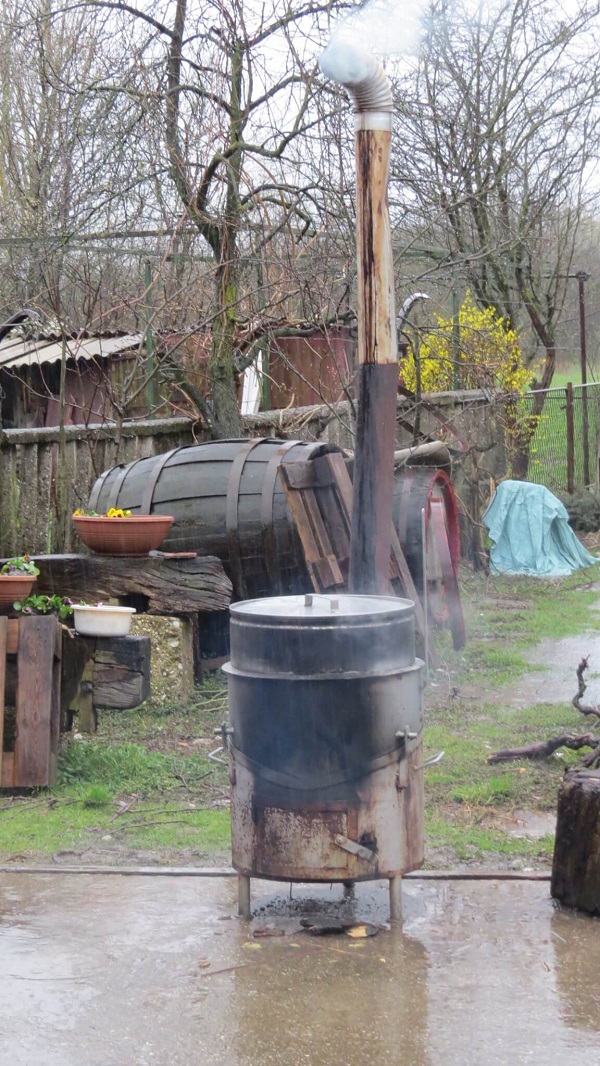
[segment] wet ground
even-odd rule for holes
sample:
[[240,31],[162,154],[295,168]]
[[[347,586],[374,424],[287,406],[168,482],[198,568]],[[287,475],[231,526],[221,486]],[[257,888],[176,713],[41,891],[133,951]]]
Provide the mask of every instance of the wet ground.
[[[0,1063],[15,1066],[175,1066],[199,1063],[203,1066],[431,1066],[557,1066],[572,1061],[600,1064],[600,994],[596,968],[600,950],[600,921],[554,907],[547,882],[411,881],[405,884],[405,920],[403,932],[382,928],[375,937],[353,940],[348,934],[312,937],[300,927],[301,916],[340,914],[385,925],[388,915],[386,882],[359,886],[353,912],[344,909],[340,888],[295,887],[291,903],[286,886],[254,882],[253,899],[257,914],[251,926],[235,918],[236,880],[229,878],[184,878],[0,873],[0,937],[2,943],[0,993]],[[262,929],[284,935],[257,936]]]
[[597,632],[559,640],[549,639],[542,640],[536,647],[528,650],[527,658],[534,667],[539,665],[539,672],[535,669],[523,675],[502,700],[507,706],[523,707],[538,703],[570,703],[577,691],[576,669],[581,659],[589,655],[589,670],[586,679],[587,685],[586,702],[600,703],[600,636]]

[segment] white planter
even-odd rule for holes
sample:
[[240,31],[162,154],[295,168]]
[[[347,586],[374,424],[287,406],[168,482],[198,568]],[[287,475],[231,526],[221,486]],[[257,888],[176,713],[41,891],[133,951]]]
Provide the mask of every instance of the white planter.
[[129,633],[133,614],[136,613],[134,608],[109,605],[73,605],[75,630],[82,635],[101,637],[118,636],[124,636]]

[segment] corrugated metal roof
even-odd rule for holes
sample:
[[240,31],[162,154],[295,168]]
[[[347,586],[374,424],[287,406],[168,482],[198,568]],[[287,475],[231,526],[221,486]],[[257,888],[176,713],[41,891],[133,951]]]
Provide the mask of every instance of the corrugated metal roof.
[[[55,338],[42,338],[37,340],[22,341],[13,339],[0,342],[0,368],[11,369],[26,366],[60,361],[62,357],[63,343]],[[67,340],[68,357],[76,360],[81,359],[88,360],[113,356],[132,349],[137,349],[143,341],[143,334],[131,334],[133,335],[85,337],[81,339],[71,338]]]

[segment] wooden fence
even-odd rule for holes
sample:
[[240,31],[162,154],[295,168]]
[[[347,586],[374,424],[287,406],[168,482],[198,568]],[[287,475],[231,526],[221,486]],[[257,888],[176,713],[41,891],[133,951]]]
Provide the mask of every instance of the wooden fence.
[[[11,429],[0,431],[0,558],[25,553],[37,554],[73,551],[76,546],[72,538],[70,516],[75,508],[86,505],[91,488],[99,474],[114,465],[207,439],[207,434],[187,417],[139,421],[117,425],[68,426],[61,432],[59,428]],[[260,413],[244,418],[244,435],[312,440],[317,439],[349,449],[353,447],[352,407],[348,401],[333,408],[326,405]],[[463,392],[438,395],[433,415],[427,408],[421,414],[421,430],[433,436],[446,435],[443,431],[446,418],[459,434],[468,422],[471,435],[477,429],[477,437],[488,438],[490,433],[490,405],[484,394]],[[399,400],[399,442],[409,442],[408,419],[414,419],[407,401]]]
[[97,476],[107,467],[194,442],[194,425],[189,419],[178,418],[133,423],[119,427],[99,425],[65,427],[62,442],[59,428],[4,430],[0,436],[0,555],[5,557],[27,552],[34,554],[72,550],[70,515],[75,508],[86,505],[90,490]]

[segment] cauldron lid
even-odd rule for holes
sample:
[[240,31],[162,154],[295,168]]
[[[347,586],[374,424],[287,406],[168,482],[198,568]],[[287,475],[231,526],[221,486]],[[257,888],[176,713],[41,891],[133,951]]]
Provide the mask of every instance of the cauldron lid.
[[230,605],[230,614],[236,618],[248,618],[282,620],[293,620],[296,624],[309,623],[318,620],[320,624],[342,620],[347,621],[352,618],[364,620],[370,618],[381,621],[406,614],[412,614],[414,605],[411,600],[390,596],[351,594],[344,593],[327,595],[314,593],[312,594],[271,597],[237,602]]

